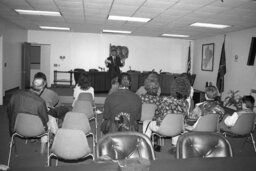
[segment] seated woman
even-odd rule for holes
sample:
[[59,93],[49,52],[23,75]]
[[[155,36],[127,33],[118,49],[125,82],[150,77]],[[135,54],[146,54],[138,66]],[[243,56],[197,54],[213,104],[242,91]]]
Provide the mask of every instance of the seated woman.
[[160,104],[160,98],[157,94],[160,86],[158,82],[159,81],[148,79],[146,79],[145,82],[144,87],[146,91],[146,93],[145,94],[141,94],[140,97],[142,101],[142,103],[145,103],[156,104],[157,108]]
[[[219,115],[219,120],[221,121],[223,117],[225,112],[223,108],[220,105],[218,100],[217,99],[218,95],[218,91],[216,87],[214,86],[207,86],[205,90],[205,97],[206,101],[196,104],[196,106],[193,110],[188,116],[188,119],[193,120],[194,120],[195,123],[193,124],[192,128],[194,127],[196,126],[197,122],[196,122],[200,116],[203,116],[209,114],[214,114]],[[191,127],[188,126],[188,128],[191,128]]]
[[[146,88],[145,90],[145,86],[149,80],[150,81],[158,82],[159,85],[157,73],[153,72],[151,73],[147,76],[147,77],[144,82],[144,86],[141,86],[136,92],[136,94],[140,96],[142,94],[146,94],[147,92]],[[160,96],[161,92],[161,88],[160,85],[157,91],[157,96]]]
[[237,120],[241,115],[254,113],[253,110],[254,105],[255,101],[254,97],[250,95],[246,95],[248,96],[243,96],[242,101],[242,110],[235,112],[230,116],[228,116],[224,119],[223,120],[220,125],[220,129],[224,131],[229,131],[230,129],[230,127],[234,126]]
[[173,114],[178,114],[185,115],[185,117],[188,113],[188,102],[185,100],[189,97],[191,88],[189,81],[185,78],[183,77],[179,77],[174,80],[174,81],[171,87],[172,88],[170,96],[162,97],[160,101],[160,105],[156,111],[156,115],[154,117],[152,121],[147,120],[143,122],[143,133],[147,135],[149,137],[151,137],[152,131],[157,132],[162,122],[166,115]]
[[80,93],[91,93],[94,100],[94,88],[90,86],[91,84],[90,79],[89,81],[88,74],[86,73],[81,73],[79,77],[78,82],[74,89],[73,98],[74,100],[72,105],[73,107],[75,102],[78,98]]

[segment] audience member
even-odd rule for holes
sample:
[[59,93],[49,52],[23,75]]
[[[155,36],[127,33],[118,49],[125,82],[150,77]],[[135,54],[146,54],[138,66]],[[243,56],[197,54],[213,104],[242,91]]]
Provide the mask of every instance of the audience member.
[[137,122],[140,119],[141,115],[141,110],[142,104],[141,100],[138,95],[129,90],[131,83],[131,79],[129,74],[125,73],[121,73],[118,79],[119,85],[119,89],[115,92],[109,95],[106,99],[104,105],[103,119],[104,119],[102,124],[101,127],[101,131],[105,134],[109,132],[124,131],[138,131]]
[[63,119],[64,119],[65,115],[69,110],[69,108],[65,106],[61,105],[61,102],[59,97],[57,93],[47,87],[47,79],[45,74],[41,72],[39,72],[34,75],[34,79],[43,79],[44,81],[44,87],[42,92],[40,95],[40,96],[46,103],[46,105],[48,109],[48,114],[49,114],[54,117],[59,119],[59,123],[62,123]]
[[241,115],[254,113],[253,110],[254,105],[255,101],[254,97],[250,95],[246,95],[248,96],[243,96],[242,101],[242,110],[235,112],[230,116],[228,116],[224,119],[223,120],[220,125],[220,129],[224,131],[229,131],[231,127],[233,127],[238,119]]
[[[205,92],[205,97],[206,101],[196,104],[196,106],[193,111],[189,114],[188,118],[193,120],[196,121],[197,121],[199,117],[210,114],[215,114],[219,116],[219,120],[221,121],[223,117],[225,112],[223,108],[220,105],[218,100],[217,99],[218,95],[218,91],[216,87],[212,85],[213,86],[210,86],[206,87]],[[198,122],[194,122],[196,123],[192,126],[195,127],[197,123]]]
[[91,87],[91,82],[89,77],[87,73],[81,73],[80,78],[79,76],[78,82],[74,89],[73,98],[74,99],[73,102],[72,106],[74,106],[75,101],[78,99],[80,93],[91,93],[94,101],[94,89],[95,88]]
[[[14,128],[17,115],[20,112],[24,112],[33,115],[37,115],[41,119],[46,131],[49,128],[51,132],[55,134],[58,128],[55,118],[48,116],[46,103],[40,96],[40,95],[43,91],[45,86],[45,84],[44,80],[40,78],[40,79],[37,78],[33,80],[33,81],[31,89],[27,90],[21,90],[14,94],[11,98],[9,103],[7,107],[7,111],[9,120],[9,126],[10,134],[14,134]],[[47,136],[45,136],[41,138],[41,153],[44,153],[44,151],[46,147],[47,140]]]
[[[166,115],[171,114],[181,114],[185,116],[188,114],[188,102],[185,100],[189,97],[191,88],[189,81],[185,78],[183,77],[179,77],[174,80],[172,85],[171,86],[171,95],[169,96],[164,97],[161,99],[159,108],[158,108],[156,113],[158,113],[159,114],[155,115],[152,121],[147,120],[143,122],[143,133],[147,135],[148,137],[152,137],[151,136],[152,131],[157,132],[162,121],[165,117]],[[173,144],[177,143],[173,141]]]
[[119,86],[118,77],[114,77],[111,81],[111,88],[108,93],[108,95],[112,94],[113,92],[117,91]]
[[[156,82],[154,83],[159,84],[158,79],[157,73],[153,72],[151,73],[150,73],[144,81],[144,85],[139,88],[136,92],[136,94],[140,96],[142,94],[146,94],[147,92],[146,87],[144,86],[149,85],[149,82]],[[157,96],[160,96],[161,92],[161,88],[159,85],[157,91]]]
[[158,82],[153,80],[148,80],[150,81],[145,81],[145,85],[144,85],[146,92],[145,94],[141,94],[140,97],[142,101],[142,103],[145,103],[156,104],[157,108],[160,106],[160,98],[161,100],[160,96],[157,95],[158,91],[160,86]]

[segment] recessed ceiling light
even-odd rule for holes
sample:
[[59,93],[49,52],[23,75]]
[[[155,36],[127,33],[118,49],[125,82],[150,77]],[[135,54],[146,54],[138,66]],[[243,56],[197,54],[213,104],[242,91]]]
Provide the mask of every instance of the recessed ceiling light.
[[217,24],[205,23],[201,23],[197,22],[192,24],[189,26],[202,27],[212,28],[223,29],[231,26],[229,25],[225,25]]
[[20,14],[27,15],[37,15],[52,16],[60,16],[62,15],[58,12],[54,11],[42,11],[32,10],[28,10],[16,9],[14,10]]
[[147,22],[151,19],[149,18],[132,17],[120,16],[118,16],[110,15],[108,18],[108,20],[117,20],[126,21],[141,22]]
[[163,34],[160,36],[171,37],[177,37],[184,38],[189,37],[189,35],[185,35],[173,34]]
[[42,29],[46,29],[53,30],[64,30],[68,31],[71,29],[67,27],[58,27],[44,26],[38,26]]
[[131,31],[127,31],[117,30],[103,30],[103,33],[118,33],[127,34],[131,34]]

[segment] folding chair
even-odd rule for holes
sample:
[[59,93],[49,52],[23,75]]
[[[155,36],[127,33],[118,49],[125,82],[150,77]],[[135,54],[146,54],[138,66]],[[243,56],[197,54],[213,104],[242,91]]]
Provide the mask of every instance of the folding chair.
[[15,145],[14,138],[17,136],[26,139],[40,138],[44,136],[47,136],[48,142],[47,141],[48,146],[47,151],[47,155],[49,154],[49,150],[48,152],[49,146],[49,132],[45,130],[45,129],[41,120],[39,117],[40,116],[24,113],[18,113],[16,119],[14,128],[14,132],[11,137],[9,153],[8,160],[8,167],[10,167],[11,156],[12,150],[12,146]]
[[68,160],[77,160],[85,158],[89,156],[91,156],[94,161],[94,156],[95,155],[91,154],[91,150],[89,147],[88,142],[86,136],[82,130],[68,129],[60,128],[57,132],[50,150],[50,154],[48,156],[48,166],[52,165],[51,164],[51,159],[53,156],[57,158],[56,162],[56,166],[58,165],[58,161],[59,159]]
[[91,130],[91,129],[88,118],[87,117],[84,113],[70,112],[68,112],[65,116],[62,126],[62,128],[67,129],[72,129],[79,130],[83,131],[86,136],[92,136],[92,141],[93,153],[95,156],[95,145],[96,141],[95,138],[96,138]]
[[151,135],[152,141],[153,146],[154,144],[154,136],[156,136],[160,137],[160,143],[163,147],[164,143],[164,141],[162,141],[162,138],[167,137],[172,137],[176,136],[180,134],[184,131],[184,115],[182,114],[170,114],[166,115],[161,124],[157,132],[152,132],[152,137]]

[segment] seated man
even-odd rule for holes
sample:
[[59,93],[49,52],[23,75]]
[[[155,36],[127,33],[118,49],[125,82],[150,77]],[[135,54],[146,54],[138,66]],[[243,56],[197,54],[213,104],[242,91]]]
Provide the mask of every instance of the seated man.
[[[33,115],[38,115],[42,122],[46,131],[49,128],[52,133],[56,133],[57,129],[58,129],[57,124],[54,118],[49,118],[48,116],[46,104],[44,100],[39,96],[42,92],[44,88],[44,80],[42,79],[34,79],[32,85],[31,89],[18,91],[16,94],[12,95],[7,107],[7,111],[9,120],[9,129],[11,136],[14,132],[14,128],[17,115],[20,112],[24,112]],[[46,147],[47,140],[47,136],[45,136],[41,138],[41,153],[44,153],[44,151]]]
[[138,95],[129,90],[131,83],[131,79],[129,74],[125,73],[121,73],[118,79],[119,85],[119,89],[108,96],[107,97],[105,101],[104,106],[103,118],[104,120],[101,126],[101,131],[105,134],[109,132],[124,131],[138,131],[138,127],[137,122],[141,117],[141,110],[142,104],[141,100]]
[[227,116],[220,125],[220,129],[224,131],[229,131],[230,127],[234,126],[237,120],[241,115],[254,113],[253,110],[254,105],[255,101],[254,97],[250,95],[249,95],[242,97],[242,110],[240,111],[234,112],[231,116]]
[[47,106],[48,110],[48,114],[49,114],[54,117],[59,119],[60,123],[64,118],[65,114],[69,111],[68,107],[64,106],[61,105],[60,99],[57,93],[52,90],[48,88],[47,87],[47,79],[45,74],[41,72],[39,72],[34,75],[34,79],[41,79],[45,82],[43,82],[44,86],[42,93],[41,92],[40,96],[45,102]]
[[196,106],[192,112],[188,115],[188,118],[194,120],[195,123],[194,123],[192,127],[191,128],[188,124],[187,128],[189,129],[193,129],[196,126],[198,118],[205,115],[210,114],[215,114],[219,115],[219,120],[221,121],[223,117],[225,112],[223,108],[222,108],[217,100],[218,92],[217,88],[214,86],[207,86],[205,90],[205,97],[206,101],[196,104]]

